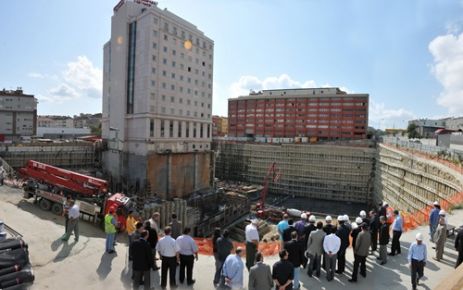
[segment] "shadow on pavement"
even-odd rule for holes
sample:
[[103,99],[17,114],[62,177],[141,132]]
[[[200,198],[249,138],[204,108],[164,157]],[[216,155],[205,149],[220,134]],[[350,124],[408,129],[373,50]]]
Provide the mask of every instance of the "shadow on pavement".
[[96,271],[100,279],[101,280],[105,280],[107,276],[108,276],[112,269],[112,263],[113,259],[117,257],[117,255],[116,253],[112,254],[109,254],[105,252],[104,253],[101,258],[100,263]]
[[56,263],[57,262],[63,261],[65,259],[70,255],[72,249],[76,244],[76,242],[74,242],[70,244],[67,242],[62,242],[63,246],[60,251],[54,259],[53,261]]
[[62,242],[61,237],[52,242],[52,245],[51,243],[50,247],[53,252],[57,251],[59,247],[64,243]]

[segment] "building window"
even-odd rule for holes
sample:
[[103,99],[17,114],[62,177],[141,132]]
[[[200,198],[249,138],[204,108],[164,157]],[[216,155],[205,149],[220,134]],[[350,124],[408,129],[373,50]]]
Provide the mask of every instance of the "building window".
[[152,70],[152,74],[155,74],[156,70],[153,66]]
[[166,88],[166,83],[163,82],[162,84],[162,88],[166,89],[164,88]]
[[187,105],[191,105],[191,100],[188,99],[187,101]]
[[155,81],[153,80],[151,80],[151,84],[154,88],[155,84]]
[[163,50],[166,54],[168,50],[166,46],[164,46],[163,49]]
[[165,101],[166,100],[166,96],[164,95],[162,95],[162,101]]
[[171,103],[174,103],[175,101],[174,95],[173,97],[172,95],[170,99]]
[[179,103],[182,104],[183,102],[183,98],[179,98]]
[[208,138],[212,137],[210,135],[210,124],[208,124],[207,127],[207,138]]
[[160,136],[161,137],[165,137],[165,130],[164,125],[165,121],[163,120],[161,120]]
[[171,90],[175,90],[175,85],[172,84],[171,86]]
[[168,37],[165,33],[164,36],[164,40],[168,40]]
[[161,107],[161,111],[162,113],[166,113],[166,108],[165,107]]
[[200,138],[203,138],[203,124],[199,124],[200,128]]
[[181,138],[182,136],[182,122],[180,121],[178,121],[178,138]]
[[153,36],[156,37],[158,36],[158,31],[156,30],[153,31]]
[[164,70],[163,69],[162,75],[165,76],[167,75],[167,72]]
[[150,137],[154,137],[154,119],[150,119]]
[[172,67],[176,67],[176,62],[174,61],[172,61]]
[[176,114],[173,112],[175,112],[173,107],[172,109],[171,107],[170,111],[171,115],[172,115]]
[[193,138],[196,138],[196,123],[193,123]]
[[172,50],[172,53],[175,57],[176,53],[176,50],[174,50],[176,49]]
[[189,138],[190,126],[189,122],[186,122],[186,132],[184,133],[186,133],[185,137],[188,138]]
[[169,137],[172,138],[173,136],[173,121],[170,120],[169,123]]

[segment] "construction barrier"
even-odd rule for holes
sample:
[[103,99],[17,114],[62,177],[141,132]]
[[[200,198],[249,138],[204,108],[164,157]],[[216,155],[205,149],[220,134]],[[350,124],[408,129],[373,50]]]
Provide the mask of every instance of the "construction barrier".
[[[260,242],[258,250],[265,256],[269,256],[278,255],[280,248],[280,241],[272,241],[270,242]],[[194,238],[195,242],[197,243],[200,254],[205,255],[213,255],[212,239],[206,238]],[[244,249],[246,247],[245,243],[233,242],[234,248],[240,247]]]

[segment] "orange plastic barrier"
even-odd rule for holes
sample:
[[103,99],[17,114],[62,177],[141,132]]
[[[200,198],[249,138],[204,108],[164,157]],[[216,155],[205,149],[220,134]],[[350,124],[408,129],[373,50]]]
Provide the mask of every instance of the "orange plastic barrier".
[[[280,249],[280,243],[277,241],[274,241],[270,242],[263,242],[259,243],[259,250],[264,256],[268,256],[277,255]],[[200,254],[205,255],[213,255],[212,240],[213,239],[205,238],[194,238],[198,246],[199,252]],[[234,248],[241,247],[245,250],[245,243],[233,242],[234,246]]]

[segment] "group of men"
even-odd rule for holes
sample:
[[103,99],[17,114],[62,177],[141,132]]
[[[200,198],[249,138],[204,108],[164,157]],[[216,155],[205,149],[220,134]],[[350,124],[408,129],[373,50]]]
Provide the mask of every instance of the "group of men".
[[[162,234],[159,227],[159,222],[160,214],[155,212],[149,220],[143,222],[135,213],[130,211],[126,219],[125,230],[127,231],[129,251],[129,260],[132,264],[132,270],[133,288],[137,290],[140,285],[144,285],[144,289],[151,289],[151,270],[156,271],[161,269],[161,288],[165,289],[167,286],[167,280],[169,276],[170,289],[177,287],[176,278],[177,267],[179,266],[179,281],[188,285],[192,285],[196,282],[193,278],[193,270],[194,260],[198,258],[198,248],[195,241],[191,236],[191,228],[187,227],[183,227],[181,221],[178,220],[176,214],[172,214],[172,219],[168,226],[164,227]],[[114,246],[115,242],[114,237],[120,225],[113,209],[110,209],[108,213],[105,217],[106,247],[106,251],[109,255],[115,253]],[[161,268],[156,265],[157,253],[161,261]]]

